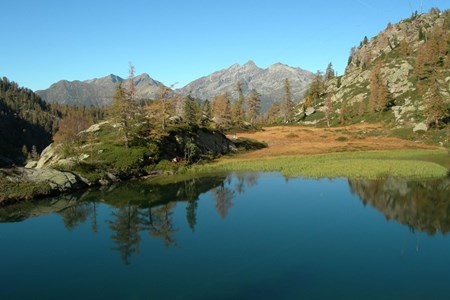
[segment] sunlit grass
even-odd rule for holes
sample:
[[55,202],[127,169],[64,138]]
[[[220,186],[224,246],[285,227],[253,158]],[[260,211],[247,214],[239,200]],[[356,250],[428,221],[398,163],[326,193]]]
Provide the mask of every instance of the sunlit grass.
[[[382,151],[350,152],[314,155],[296,156],[288,156],[258,159],[242,159],[238,158],[224,159],[212,164],[201,165],[191,168],[189,172],[195,173],[199,173],[223,171],[277,171],[288,177],[306,177],[319,178],[323,177],[332,178],[339,177],[372,179],[393,176],[398,177],[429,178],[446,176],[448,173],[448,168],[443,165],[447,164],[450,157],[446,151],[438,150],[403,150],[399,151]],[[444,158],[445,162],[441,164],[432,161],[436,161],[438,156],[440,161]]]

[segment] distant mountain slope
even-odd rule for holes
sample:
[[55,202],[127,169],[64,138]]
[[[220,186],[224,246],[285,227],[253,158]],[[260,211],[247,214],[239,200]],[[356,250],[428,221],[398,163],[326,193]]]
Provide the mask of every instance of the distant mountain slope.
[[[53,103],[68,104],[82,106],[82,105],[99,107],[111,104],[114,91],[117,82],[121,82],[125,85],[127,80],[115,75],[111,74],[107,76],[84,81],[72,81],[62,80],[51,85],[48,89],[36,91],[37,94],[48,103]],[[144,73],[135,77],[134,80],[136,87],[136,95],[140,98],[153,99],[157,97],[160,88],[163,84],[161,82],[153,80],[148,74]]]
[[272,65],[265,69],[259,68],[252,60],[243,65],[235,64],[226,69],[218,71],[198,79],[188,84],[182,88],[175,91],[183,95],[190,94],[197,98],[211,100],[218,95],[227,92],[231,95],[233,99],[237,99],[237,93],[235,89],[237,81],[242,81],[244,94],[248,94],[252,89],[256,89],[261,95],[263,109],[268,107],[273,101],[277,101],[281,99],[283,95],[284,79],[288,79],[290,83],[294,99],[299,99],[303,94],[309,85],[313,77],[311,72],[279,63]]

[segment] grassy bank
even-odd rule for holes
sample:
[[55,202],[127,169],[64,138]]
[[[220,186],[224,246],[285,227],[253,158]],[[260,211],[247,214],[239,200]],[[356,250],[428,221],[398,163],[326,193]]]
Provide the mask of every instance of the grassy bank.
[[223,159],[213,164],[209,164],[193,167],[189,172],[195,174],[222,171],[277,171],[288,177],[305,177],[318,178],[323,177],[330,178],[339,177],[372,179],[393,176],[400,177],[423,178],[429,178],[446,176],[448,174],[450,165],[450,155],[444,150],[391,150],[388,151],[348,152],[314,155],[287,156],[253,159],[240,159],[239,157]]

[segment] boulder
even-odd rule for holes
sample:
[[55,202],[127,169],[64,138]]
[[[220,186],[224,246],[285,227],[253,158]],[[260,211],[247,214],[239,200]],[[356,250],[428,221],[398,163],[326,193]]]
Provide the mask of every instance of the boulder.
[[50,193],[55,194],[75,190],[87,186],[86,182],[82,180],[79,176],[69,172],[64,172],[48,168],[40,169],[34,169],[19,167],[15,168],[7,169],[0,169],[0,177],[4,177],[11,182],[22,183],[33,183],[37,185],[41,185],[45,184],[49,186]]
[[425,133],[428,129],[428,126],[424,123],[423,122],[421,123],[416,124],[414,128],[413,127],[413,132],[421,131],[425,131]]
[[315,111],[316,110],[312,107],[308,107],[307,109],[306,107],[305,114],[307,116],[308,116],[312,115]]

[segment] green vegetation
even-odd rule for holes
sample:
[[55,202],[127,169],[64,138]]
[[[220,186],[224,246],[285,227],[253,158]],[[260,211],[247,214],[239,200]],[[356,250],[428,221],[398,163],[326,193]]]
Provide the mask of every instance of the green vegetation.
[[49,196],[51,193],[51,188],[48,184],[44,183],[37,184],[30,182],[12,182],[3,177],[0,177],[0,204],[4,204],[18,199],[31,200],[37,196]]
[[299,176],[316,178],[325,177],[332,178],[336,177],[359,178],[372,179],[392,176],[394,177],[429,178],[446,176],[448,172],[448,168],[443,166],[449,164],[450,158],[446,151],[438,150],[404,150],[400,151],[376,151],[352,153],[348,152],[328,154],[301,156],[288,156],[262,159],[242,160],[237,159],[233,160],[222,160],[215,164],[195,166],[189,172],[198,173],[224,171],[276,171],[281,172],[284,176],[293,177]]

